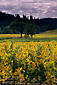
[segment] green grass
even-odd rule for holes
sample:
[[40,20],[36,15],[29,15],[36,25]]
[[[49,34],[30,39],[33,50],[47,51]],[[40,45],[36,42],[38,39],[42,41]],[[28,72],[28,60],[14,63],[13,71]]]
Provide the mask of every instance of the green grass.
[[57,41],[57,37],[52,37],[54,38],[50,37],[52,38],[6,38],[8,39],[5,38],[1,39],[0,42],[4,41],[2,42],[4,42],[8,40],[9,41],[19,42],[17,41],[21,42],[27,42],[25,41],[30,42],[30,41],[33,42],[31,41],[36,42],[34,41],[41,42],[50,41],[54,40]]

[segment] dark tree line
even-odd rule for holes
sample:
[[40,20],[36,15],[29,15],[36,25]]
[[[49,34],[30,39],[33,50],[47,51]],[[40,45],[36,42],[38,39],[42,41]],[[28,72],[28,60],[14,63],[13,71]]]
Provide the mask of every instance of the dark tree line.
[[30,20],[25,16],[27,15],[23,15],[23,18],[20,18],[19,14],[16,14],[15,16],[11,14],[7,14],[2,12],[0,12],[0,34],[14,34],[21,33],[21,38],[23,33],[24,33],[28,35],[29,37],[29,33],[32,37],[33,34],[43,32],[49,30],[57,29],[57,18],[48,18],[38,19],[40,18],[36,19],[34,18],[33,20],[33,16],[30,16]]
[[35,23],[35,24],[39,26],[39,31],[38,29],[37,33],[40,32],[38,33],[43,32],[49,30],[57,29],[57,18],[45,18],[41,19],[37,18],[39,19],[32,19],[31,21]]
[[10,24],[10,22],[11,24],[13,20],[14,21],[19,18],[21,17],[17,14],[16,16],[15,16],[11,14],[7,14],[2,12],[0,12],[0,27],[2,30],[5,26],[9,26]]

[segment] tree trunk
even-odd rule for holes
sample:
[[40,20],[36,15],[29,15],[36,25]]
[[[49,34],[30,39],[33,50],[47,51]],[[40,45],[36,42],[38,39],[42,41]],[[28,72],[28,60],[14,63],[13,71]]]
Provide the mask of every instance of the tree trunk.
[[21,34],[21,39],[22,37],[22,32]]
[[31,37],[32,39],[32,34]]

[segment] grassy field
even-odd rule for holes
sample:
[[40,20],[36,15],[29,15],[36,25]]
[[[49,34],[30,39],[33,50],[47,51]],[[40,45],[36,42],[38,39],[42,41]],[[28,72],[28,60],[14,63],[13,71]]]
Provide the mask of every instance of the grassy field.
[[37,42],[41,41],[40,42],[44,41],[42,42],[54,40],[57,41],[57,29],[48,31],[38,34],[33,35],[32,39],[31,37],[27,38],[23,37],[25,36],[25,34],[21,35],[23,36],[22,40],[20,37],[22,36],[19,34],[0,34],[0,42],[3,41],[9,40],[16,41],[21,41],[19,42],[23,41],[22,42],[26,41],[30,42],[28,41],[39,41]]

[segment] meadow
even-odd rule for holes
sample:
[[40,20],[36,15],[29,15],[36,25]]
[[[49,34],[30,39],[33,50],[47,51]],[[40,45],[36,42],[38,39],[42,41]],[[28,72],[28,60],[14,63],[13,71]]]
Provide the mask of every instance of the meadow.
[[[45,32],[41,34],[34,34],[36,35],[32,37],[34,38],[28,37],[30,38],[24,38],[24,34],[23,33],[23,37],[21,40],[20,35],[21,34],[0,34],[0,81],[6,82],[5,81],[8,79],[14,79],[14,78],[20,82],[18,83],[33,83],[31,82],[35,83],[34,82],[39,84],[40,85],[56,85],[57,75],[57,35],[55,32],[54,34],[50,31],[46,31],[48,32]],[[56,33],[56,30],[55,31]]]
[[25,34],[21,35],[23,36],[23,38],[19,38],[22,36],[19,34],[0,34],[0,42],[3,41],[9,40],[14,41],[18,41],[22,42],[29,41],[27,42],[34,41],[40,42],[44,41],[42,42],[54,40],[57,41],[57,29],[53,30],[51,30],[38,34],[33,35],[32,39],[31,36],[30,36],[26,38],[25,37],[24,38]]

